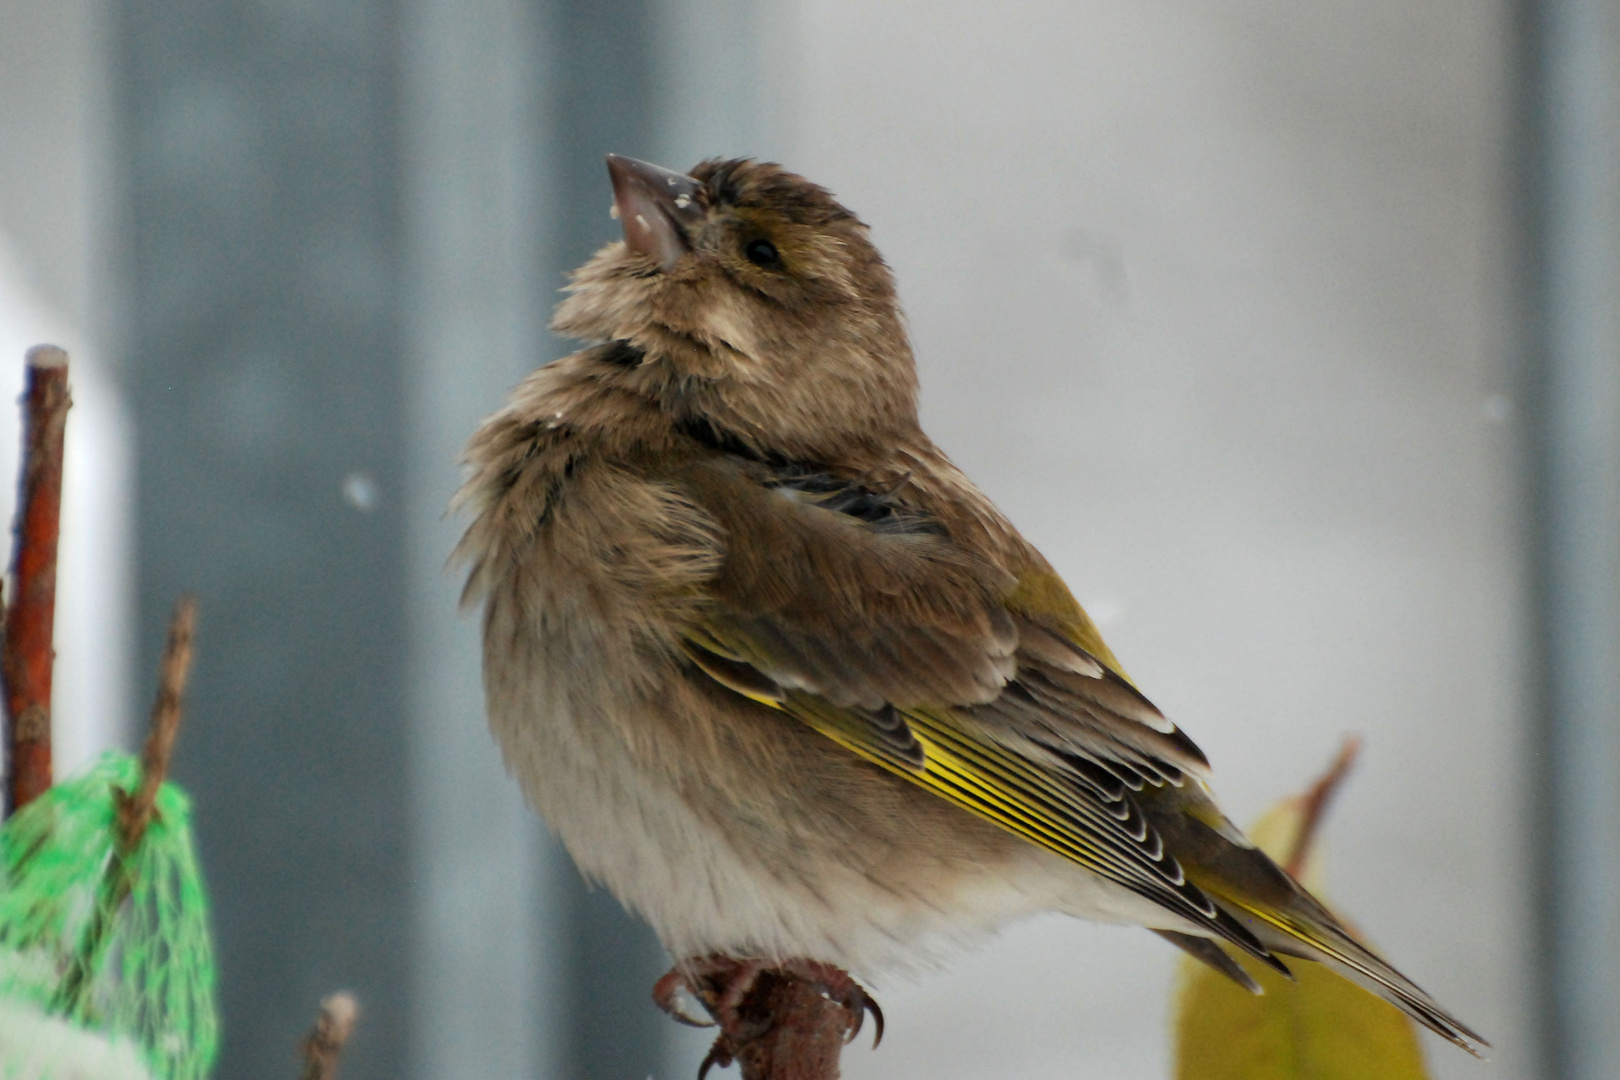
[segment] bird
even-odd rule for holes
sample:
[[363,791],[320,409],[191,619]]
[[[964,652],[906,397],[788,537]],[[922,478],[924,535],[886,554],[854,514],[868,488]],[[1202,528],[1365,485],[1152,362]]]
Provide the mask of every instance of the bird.
[[488,722],[510,772],[584,874],[649,923],[677,963],[654,995],[671,1011],[670,994],[704,976],[735,974],[727,1001],[765,964],[811,973],[861,1016],[865,981],[926,968],[1015,921],[1043,911],[1145,927],[1256,993],[1239,954],[1286,973],[1292,958],[1324,964],[1474,1054],[1486,1041],[1354,936],[1322,903],[1251,843],[1214,802],[1207,756],[1137,688],[1057,571],[921,429],[915,364],[893,277],[861,220],[826,190],[774,162],[711,158],[684,173],[609,154],[614,213],[624,232],[574,272],[550,326],[584,347],[533,372],[468,441],[456,509],[470,519],[456,553],[467,574],[463,602],[482,611],[483,669]]

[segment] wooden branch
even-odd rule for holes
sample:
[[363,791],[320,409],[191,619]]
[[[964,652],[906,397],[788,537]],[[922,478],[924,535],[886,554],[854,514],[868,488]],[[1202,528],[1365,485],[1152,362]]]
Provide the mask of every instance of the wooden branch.
[[882,1011],[861,986],[844,971],[832,965],[806,959],[770,960],[740,958],[718,954],[689,958],[658,980],[653,989],[653,1001],[673,1019],[693,1026],[712,1026],[689,1015],[678,1001],[680,990],[686,990],[706,1008],[719,1032],[699,1071],[697,1080],[704,1080],[712,1067],[739,1063],[743,1080],[838,1080],[841,1049],[861,1030],[866,1014],[871,1013],[876,1027],[874,1045],[881,1041],[884,1024]]
[[[836,1080],[840,1075],[840,1055],[850,1035],[850,1015],[844,1005],[831,999],[820,984],[791,973],[773,969],[761,972],[736,1011],[742,1023],[737,1033],[724,1035],[726,1055],[737,1061],[743,1080]],[[700,1080],[711,1064],[729,1064],[714,1054],[700,1073]]]
[[68,356],[61,348],[41,344],[27,352],[23,458],[12,568],[16,588],[5,618],[5,637],[0,649],[0,678],[4,685],[6,722],[7,808],[13,812],[48,789],[52,781],[51,746],[51,704],[54,615],[65,423],[71,402],[68,385]]
[[60,1010],[72,1014],[82,1013],[88,1006],[92,977],[108,944],[108,922],[133,892],[133,857],[155,814],[156,796],[166,776],[181,716],[181,705],[190,667],[196,611],[194,598],[182,597],[175,606],[160,669],[159,689],[153,707],[149,732],[143,749],[140,786],[133,793],[113,788],[119,842],[113,857],[108,861],[90,923],[59,986],[53,1005]]
[[121,793],[118,802],[118,821],[122,849],[128,853],[138,846],[153,817],[156,795],[166,777],[182,713],[182,704],[192,659],[197,602],[190,596],[184,596],[175,604],[160,669],[159,688],[153,705],[148,734],[142,752],[141,785],[134,794]]
[[351,993],[340,992],[323,999],[320,1012],[312,1029],[299,1046],[304,1063],[300,1080],[334,1080],[337,1074],[337,1065],[343,1049],[353,1030],[358,1012],[356,1000]]

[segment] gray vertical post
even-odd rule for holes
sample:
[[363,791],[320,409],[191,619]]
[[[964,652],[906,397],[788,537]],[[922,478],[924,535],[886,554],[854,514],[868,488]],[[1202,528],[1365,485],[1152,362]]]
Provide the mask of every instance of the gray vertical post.
[[[774,92],[792,70],[797,51],[790,42],[777,42],[775,32],[782,9],[756,0],[660,0],[654,14],[654,38],[657,45],[654,89],[658,119],[656,163],[681,170],[709,157],[775,158],[786,141],[783,103]],[[767,70],[777,74],[775,83],[765,77]]]
[[[456,579],[441,568],[464,522],[438,517],[453,488],[453,459],[472,428],[526,371],[572,347],[542,329],[567,272],[616,235],[602,155],[611,150],[660,159],[669,145],[660,97],[693,94],[728,130],[725,150],[740,144],[735,118],[747,112],[748,63],[717,93],[691,74],[689,55],[725,64],[751,32],[735,11],[633,0],[542,2],[525,8],[514,0],[476,0],[472,9],[442,0],[408,0],[403,21],[408,325],[411,391],[407,524],[412,582],[411,702],[418,946],[414,1064],[420,1077],[487,1076],[627,1077],[669,1073],[669,1022],[652,1010],[647,991],[668,962],[647,928],[626,916],[610,895],[587,889],[555,844],[535,841],[539,828],[502,774],[482,720],[475,624],[454,615]],[[686,123],[688,142],[704,141],[700,121]]]
[[406,527],[410,608],[409,714],[415,925],[411,1075],[418,1080],[524,1080],[551,1075],[555,1024],[570,995],[555,977],[562,964],[544,933],[546,872],[563,870],[541,845],[539,824],[501,764],[484,719],[477,618],[457,610],[462,575],[445,564],[466,521],[445,514],[457,484],[459,449],[479,422],[536,363],[545,317],[536,285],[543,199],[537,144],[543,122],[536,79],[543,63],[531,10],[520,0],[406,0],[402,17],[408,408]]
[[[656,45],[653,91],[658,121],[651,161],[680,170],[712,157],[750,157],[779,160],[788,139],[785,104],[779,93],[792,74],[795,48],[776,39],[784,8],[752,0],[660,0],[653,14],[653,35]],[[713,1031],[667,1023],[661,1032],[669,1077],[690,1077],[712,1042]]]
[[[761,107],[756,75],[762,5],[756,0],[537,0],[546,28],[548,137],[543,140],[543,160],[550,181],[541,213],[548,229],[540,310],[548,315],[567,273],[620,233],[608,214],[611,197],[603,158],[612,151],[684,169],[706,155],[755,153]],[[696,1067],[691,1039],[681,1040],[678,1028],[650,1007],[649,989],[670,962],[646,926],[628,917],[608,893],[586,889],[572,867],[557,875],[549,899],[556,917],[552,933],[566,945],[556,985],[571,992],[565,1013],[557,1019],[557,1076],[601,1080],[683,1073]],[[575,343],[550,338],[544,351],[550,358],[572,350]]]
[[365,1016],[343,1066],[348,1080],[395,1078],[406,1072],[409,950],[405,713],[405,582],[401,508],[402,409],[395,273],[398,243],[393,0],[353,0],[340,4],[229,4],[206,0],[157,0],[113,7],[120,194],[129,227],[125,359],[137,432],[139,670],[153,671],[170,605],[183,590],[200,594],[197,659],[174,775],[194,796],[199,844],[212,896],[225,1027],[219,1077],[284,1077],[321,996],[347,986],[358,993]]
[[1596,1080],[1613,1075],[1620,1056],[1620,642],[1620,4],[1610,0],[1547,0],[1527,5],[1525,65],[1529,172],[1525,186],[1529,231],[1529,328],[1539,625],[1544,751],[1540,797],[1545,802],[1542,891],[1545,924],[1548,1075],[1565,1080]]
[[[549,32],[548,130],[543,153],[552,195],[545,212],[548,231],[542,290],[536,300],[547,318],[568,272],[611,238],[617,227],[607,214],[612,195],[605,181],[604,153],[614,151],[647,158],[654,153],[657,121],[654,92],[653,0],[540,0]],[[548,897],[557,921],[554,932],[564,945],[556,975],[570,993],[557,1021],[562,1036],[555,1050],[556,1075],[565,1080],[606,1080],[664,1074],[663,1025],[668,1022],[650,1006],[649,990],[668,962],[647,926],[627,916],[606,891],[587,889],[570,863],[565,865]],[[574,343],[547,337],[546,358],[572,351]]]

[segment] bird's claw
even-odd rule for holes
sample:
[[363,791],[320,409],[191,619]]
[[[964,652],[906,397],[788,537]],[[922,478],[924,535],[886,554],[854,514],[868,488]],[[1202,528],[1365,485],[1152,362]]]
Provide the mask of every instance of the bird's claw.
[[682,1008],[678,999],[679,992],[684,989],[696,996],[685,977],[679,969],[671,969],[655,983],[652,993],[653,1000],[659,1009],[678,1022],[693,1027],[713,1027],[716,1023],[712,1020],[703,1020],[693,1017]]
[[[827,999],[842,1007],[847,1017],[846,1044],[861,1032],[868,1011],[875,1022],[874,1048],[880,1044],[886,1027],[882,1010],[866,991],[842,969],[826,963],[800,959],[777,962],[711,956],[689,959],[659,978],[651,994],[659,1008],[678,1022],[697,1027],[719,1027],[719,1034],[699,1068],[698,1080],[704,1080],[711,1067],[732,1065],[738,1047],[761,1034],[759,1021],[745,1021],[740,1010],[762,974],[773,970],[819,987]],[[697,1020],[680,1007],[678,996],[683,989],[699,1000],[715,1019],[711,1021]]]
[[874,1049],[880,1044],[885,1030],[885,1020],[881,1009],[860,984],[846,972],[832,965],[803,959],[785,961],[779,969],[822,987],[829,999],[840,1005],[850,1017],[849,1029],[844,1042],[852,1042],[862,1029],[866,1013],[871,1012],[875,1026]]
[[697,1080],[704,1080],[711,1067],[717,1065],[723,1068],[730,1066],[734,1059],[726,1038],[723,1034],[717,1038],[700,1065],[697,1076]]

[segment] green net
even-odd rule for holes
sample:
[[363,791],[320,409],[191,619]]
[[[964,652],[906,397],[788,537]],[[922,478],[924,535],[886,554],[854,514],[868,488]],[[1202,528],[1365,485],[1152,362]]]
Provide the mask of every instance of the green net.
[[160,1080],[203,1080],[216,1053],[215,974],[205,895],[195,859],[186,795],[168,783],[159,788],[153,820],[136,850],[120,858],[115,788],[133,792],[140,784],[140,762],[125,754],[106,754],[81,776],[52,788],[0,826],[0,1080],[109,1080],[126,1077]]

